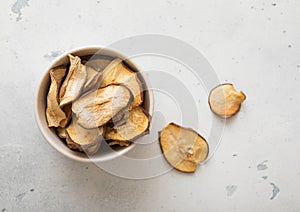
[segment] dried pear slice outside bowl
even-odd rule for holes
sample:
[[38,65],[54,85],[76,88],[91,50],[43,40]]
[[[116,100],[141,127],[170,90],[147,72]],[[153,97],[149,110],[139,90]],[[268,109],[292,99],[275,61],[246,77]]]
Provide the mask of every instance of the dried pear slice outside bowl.
[[162,151],[167,161],[176,169],[183,172],[195,172],[196,169],[199,163],[203,161],[207,158],[209,151],[209,147],[207,142],[202,136],[192,129],[182,127],[174,123],[169,123],[159,134],[159,140]]
[[[35,118],[40,131],[47,142],[59,152],[67,157],[76,161],[85,162],[97,162],[110,160],[120,156],[126,153],[136,146],[134,142],[128,146],[119,147],[119,145],[114,145],[114,151],[108,150],[100,147],[96,154],[91,157],[81,152],[69,149],[65,141],[66,134],[63,129],[59,128],[60,134],[63,138],[58,137],[57,128],[53,127],[48,127],[46,116],[47,97],[51,82],[50,75],[50,70],[54,69],[61,66],[69,66],[69,54],[80,57],[82,61],[88,61],[85,65],[89,65],[89,59],[99,59],[93,68],[97,68],[98,71],[102,71],[105,67],[108,64],[116,58],[121,58],[122,60],[130,70],[136,72],[143,87],[143,102],[141,106],[148,113],[152,116],[154,103],[153,100],[153,93],[149,88],[151,87],[149,82],[145,76],[139,70],[131,60],[127,59],[127,57],[113,50],[96,46],[87,46],[89,47],[84,47],[65,52],[52,62],[46,70],[46,72],[42,78],[40,84],[38,85],[35,100]],[[102,61],[101,58],[105,58]]]
[[241,105],[246,98],[246,96],[242,91],[238,92],[234,87],[233,84],[227,83],[219,85],[212,89],[209,95],[208,101],[211,109],[215,114],[223,118],[229,118],[239,112]]

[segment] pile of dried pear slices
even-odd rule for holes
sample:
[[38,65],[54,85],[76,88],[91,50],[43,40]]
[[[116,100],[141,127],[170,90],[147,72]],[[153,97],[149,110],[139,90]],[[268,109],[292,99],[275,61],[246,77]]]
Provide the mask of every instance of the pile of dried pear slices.
[[83,151],[88,154],[93,154],[97,152],[102,141],[106,141],[110,145],[129,146],[132,141],[148,132],[150,121],[150,117],[142,106],[143,102],[143,88],[136,72],[132,71],[122,60],[118,58],[113,60],[100,58],[91,60],[85,63],[77,56],[69,55],[70,64],[69,67],[61,66],[50,70],[51,83],[47,97],[46,117],[48,122],[48,127],[56,129],[57,134],[60,138],[64,139],[68,147],[73,150]]

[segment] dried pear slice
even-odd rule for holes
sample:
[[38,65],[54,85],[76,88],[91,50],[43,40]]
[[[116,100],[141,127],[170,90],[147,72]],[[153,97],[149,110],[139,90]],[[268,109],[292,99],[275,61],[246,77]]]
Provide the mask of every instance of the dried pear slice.
[[117,85],[112,85],[99,89],[84,96],[75,101],[72,106],[72,110],[76,115],[78,119],[78,123],[82,126],[89,129],[94,128],[101,126],[105,124],[114,116],[121,110],[125,108],[131,101],[132,97],[130,92],[125,86]]
[[125,119],[126,121],[126,114],[127,116],[129,112],[127,111],[129,110],[123,110],[125,111],[121,111],[117,114],[111,119],[113,125],[115,125]]
[[80,145],[75,143],[67,133],[66,135],[66,142],[68,147],[73,150],[77,150],[82,152],[86,152],[85,153],[90,155],[95,154],[98,150],[101,144],[101,142],[96,142],[93,144],[84,146],[84,147]]
[[59,103],[58,97],[59,89],[61,85],[63,79],[66,73],[66,68],[64,67],[58,67],[58,68],[50,70],[50,73],[51,83],[47,97],[47,101],[46,116],[48,123],[48,127],[58,127],[62,121],[66,119],[66,116],[63,110],[60,108]]
[[60,92],[60,105],[61,107],[72,102],[73,101],[80,95],[83,87],[85,83],[87,75],[86,68],[85,66],[81,64],[81,60],[79,57],[75,56],[75,57],[69,54],[70,64],[70,66],[69,71],[65,80],[62,85]]
[[227,84],[223,84],[219,85],[213,89],[211,91],[209,97],[209,104],[212,111],[219,116],[223,118],[228,118],[236,114],[240,109],[242,102],[246,99],[246,95],[242,92],[243,91],[237,92],[232,84],[228,83]]
[[69,123],[72,117],[72,104],[67,104],[69,105],[65,105],[62,109],[64,112],[66,116],[66,118],[60,122],[59,128],[60,127],[65,128]]
[[117,145],[122,147],[125,146],[126,147],[130,145],[132,143],[128,141],[109,141],[108,145],[110,146],[114,146]]
[[125,124],[126,120],[127,121],[129,115],[129,111],[128,108],[126,108],[122,110],[115,115],[107,124],[107,125],[112,127],[115,126],[119,126]]
[[112,60],[108,58],[93,58],[88,61],[87,61],[86,65],[93,67],[93,68],[99,72],[101,71],[110,64]]
[[66,138],[66,128],[59,127],[55,130],[57,130],[57,135],[61,138]]
[[128,116],[125,120],[124,124],[115,126],[107,126],[105,137],[106,140],[123,141],[132,141],[141,136],[147,133],[149,128],[150,122],[150,117],[141,107],[137,107],[129,111]]
[[93,88],[98,89],[99,84],[101,79],[101,72],[96,71],[95,69],[89,66],[86,66],[87,76],[85,84],[83,88],[83,92],[87,91]]
[[138,78],[137,74],[129,69],[122,61],[122,60],[118,58],[114,60],[103,70],[102,75],[102,77],[100,86],[103,87],[112,84],[122,84],[129,88],[132,93],[134,98],[132,102],[131,107],[132,108],[136,107],[142,104],[143,100],[142,84]]
[[195,172],[198,164],[206,159],[208,155],[209,150],[208,145],[205,139],[195,131],[191,129],[182,127],[174,123],[169,123],[160,133],[159,140],[161,148],[167,161],[176,169],[183,172]]
[[71,124],[66,128],[66,138],[67,144],[69,148],[77,150],[87,152],[85,153],[91,154],[95,153],[98,149],[103,139],[103,135],[104,129],[103,127],[92,129],[87,129],[80,126],[77,122],[73,120]]

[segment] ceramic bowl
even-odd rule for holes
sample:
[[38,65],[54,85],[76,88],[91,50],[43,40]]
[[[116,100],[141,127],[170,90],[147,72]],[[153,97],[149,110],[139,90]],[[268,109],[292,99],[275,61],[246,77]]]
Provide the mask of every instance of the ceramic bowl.
[[62,65],[67,65],[69,61],[68,54],[74,55],[87,58],[91,56],[96,54],[97,56],[109,58],[113,59],[117,57],[123,59],[126,64],[134,71],[138,73],[139,78],[143,85],[144,91],[144,99],[143,106],[146,111],[152,116],[153,110],[153,93],[151,92],[150,85],[146,78],[133,62],[124,55],[114,50],[101,47],[97,46],[90,46],[88,47],[83,47],[74,49],[70,51],[66,52],[53,61],[49,67],[45,70],[45,74],[42,79],[37,89],[37,92],[35,100],[35,116],[37,124],[43,136],[47,142],[59,152],[69,158],[77,161],[84,162],[99,162],[104,161],[111,160],[126,153],[135,147],[136,144],[134,143],[127,147],[119,147],[112,150],[107,144],[102,143],[100,147],[98,152],[92,157],[87,156],[85,153],[74,151],[69,149],[63,140],[57,136],[55,130],[48,127],[45,113],[46,109],[47,95],[49,88],[50,84],[50,80],[49,71],[53,68]]

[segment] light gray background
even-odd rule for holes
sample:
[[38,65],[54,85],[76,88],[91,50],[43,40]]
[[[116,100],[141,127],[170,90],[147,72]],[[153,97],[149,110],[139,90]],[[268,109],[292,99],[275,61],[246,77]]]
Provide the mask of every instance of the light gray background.
[[[256,0],[166,1],[118,1],[114,0],[104,1],[17,0],[0,2],[0,56],[1,60],[0,95],[1,108],[0,119],[0,210],[5,211],[205,211],[300,211],[299,197],[300,179],[300,137],[298,113],[299,109],[300,49],[300,2],[296,0],[273,1],[263,0]],[[173,170],[159,177],[147,180],[125,180],[106,173],[93,165],[87,165],[72,161],[59,154],[45,142],[35,124],[33,112],[35,91],[47,65],[60,53],[75,47],[94,44],[107,45],[123,38],[146,33],[155,33],[173,36],[185,41],[201,51],[210,62],[222,81],[234,82],[237,88],[244,90],[248,97],[240,113],[227,123],[222,141],[214,157],[206,164],[198,169],[195,174],[185,174]],[[272,182],[281,190],[275,198],[271,200],[273,187]]]

